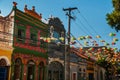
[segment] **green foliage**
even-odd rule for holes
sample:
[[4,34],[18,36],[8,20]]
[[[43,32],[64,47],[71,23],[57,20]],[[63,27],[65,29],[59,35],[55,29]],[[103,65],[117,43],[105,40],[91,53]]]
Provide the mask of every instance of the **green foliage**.
[[112,0],[113,6],[116,11],[120,11],[120,0]]
[[110,14],[109,12],[106,16],[108,17],[106,19],[108,24],[117,31],[119,31],[120,29],[120,0],[112,0],[113,5],[114,9]]
[[106,63],[107,65],[107,61],[105,61],[105,59],[100,59],[95,63],[97,64],[101,66],[101,67],[105,67]]
[[117,68],[117,73],[120,74],[120,67]]
[[102,59],[98,59],[96,62],[96,64],[97,64],[102,67],[106,69],[109,68],[111,68],[112,64],[111,62],[106,61],[106,58],[100,58]]

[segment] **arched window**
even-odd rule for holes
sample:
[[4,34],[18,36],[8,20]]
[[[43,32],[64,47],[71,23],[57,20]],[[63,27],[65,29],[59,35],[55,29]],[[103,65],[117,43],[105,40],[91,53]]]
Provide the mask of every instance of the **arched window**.
[[5,59],[0,59],[0,66],[7,66],[7,64]]
[[27,80],[34,80],[35,70],[35,64],[33,60],[32,60],[28,61],[28,62],[27,75]]
[[14,80],[20,80],[21,76],[22,63],[21,59],[19,58],[18,57],[15,61],[14,70]]
[[42,62],[40,62],[39,67],[39,80],[43,80],[44,78],[44,63]]
[[48,79],[51,80],[64,80],[64,68],[62,64],[56,61],[53,62],[52,61],[50,65],[49,63],[48,72]]
[[81,78],[82,73],[82,69],[80,68],[79,67],[78,76],[78,80],[82,79]]
[[0,59],[0,80],[7,80],[8,76],[8,69],[7,64],[5,59]]

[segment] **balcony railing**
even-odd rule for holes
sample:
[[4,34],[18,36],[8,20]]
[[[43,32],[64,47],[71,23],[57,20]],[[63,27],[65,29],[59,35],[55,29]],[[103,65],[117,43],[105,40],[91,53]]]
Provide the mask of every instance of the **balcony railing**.
[[[47,47],[47,43],[43,40],[38,40],[40,41],[36,40],[28,39],[24,37],[17,36],[15,35],[13,36],[13,34],[3,31],[0,31],[0,43],[3,43],[7,45],[8,47],[9,45],[12,46],[12,43],[15,42],[23,44],[27,44],[31,46],[39,47],[46,48]],[[15,38],[13,42],[13,37]]]
[[45,41],[41,40],[35,40],[29,39],[22,37],[15,36],[16,39],[15,42],[23,44],[26,44],[31,46],[40,47],[44,48],[47,47],[47,43]]

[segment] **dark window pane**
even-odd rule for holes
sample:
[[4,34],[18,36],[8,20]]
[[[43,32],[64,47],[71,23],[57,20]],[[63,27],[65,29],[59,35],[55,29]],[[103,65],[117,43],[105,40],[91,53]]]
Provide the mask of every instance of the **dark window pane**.
[[18,38],[24,38],[24,30],[20,29],[18,29]]

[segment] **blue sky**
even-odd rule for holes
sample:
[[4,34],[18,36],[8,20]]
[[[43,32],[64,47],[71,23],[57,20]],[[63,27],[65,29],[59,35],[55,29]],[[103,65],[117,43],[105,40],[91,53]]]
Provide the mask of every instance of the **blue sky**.
[[[14,1],[18,3],[17,8],[23,11],[24,9],[24,5],[27,4],[29,9],[31,9],[33,5],[34,7],[35,5],[36,12],[41,13],[42,13],[43,18],[48,19],[50,16],[51,15],[55,17],[59,17],[63,23],[65,27],[65,28],[67,32],[68,24],[68,18],[65,14],[67,13],[62,10],[63,8],[76,7],[78,8],[78,10],[74,10],[71,15],[76,17],[76,19],[71,21],[71,32],[77,39],[80,36],[84,36],[89,35],[93,37],[93,40],[95,40],[101,45],[102,45],[99,41],[99,40],[94,37],[97,35],[99,35],[103,38],[100,38],[111,44],[112,40],[112,37],[109,36],[109,33],[114,32],[112,33],[116,33],[117,36],[114,36],[119,39],[120,39],[120,35],[119,31],[117,34],[116,32],[113,28],[112,30],[107,23],[106,18],[106,14],[112,12],[113,9],[112,4],[112,0],[14,0]],[[4,0],[0,0],[0,5],[1,15],[5,16],[9,14],[12,9],[13,5],[12,4],[13,0]],[[115,47],[119,48],[120,40],[119,40],[116,45],[115,45],[111,47]],[[82,44],[83,44],[82,40],[81,43]]]

